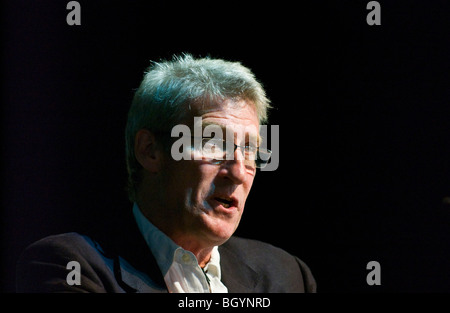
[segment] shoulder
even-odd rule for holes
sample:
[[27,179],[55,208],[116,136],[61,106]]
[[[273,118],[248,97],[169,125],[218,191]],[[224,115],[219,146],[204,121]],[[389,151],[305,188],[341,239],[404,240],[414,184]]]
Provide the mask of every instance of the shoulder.
[[43,248],[49,248],[47,249],[70,247],[71,249],[75,249],[79,250],[93,244],[93,241],[88,237],[75,232],[71,232],[65,233],[55,235],[51,235],[43,238],[35,242],[28,246],[26,250],[30,249]]
[[88,237],[74,232],[66,233],[56,235],[52,235],[41,239],[33,243],[26,248],[19,259],[19,263],[27,260],[31,258],[35,259],[38,258],[42,260],[60,259],[80,258],[98,255],[101,250],[97,243]]
[[[108,258],[103,255],[101,249],[96,242],[86,236],[74,232],[49,236],[39,240],[28,246],[22,253],[17,263],[16,272],[17,292],[68,292],[91,291],[101,292],[102,288],[101,277],[112,276],[112,264]],[[67,285],[66,278],[72,267],[67,268],[72,260],[79,263],[85,284],[81,287]]]
[[277,281],[281,284],[294,286],[298,281],[302,286],[298,287],[308,292],[316,292],[316,283],[310,269],[305,262],[284,250],[268,243],[256,240],[232,236],[226,243],[222,245],[220,250],[225,253],[225,257],[230,254],[235,256],[236,260],[240,260],[244,262],[259,274],[263,276],[267,279]]

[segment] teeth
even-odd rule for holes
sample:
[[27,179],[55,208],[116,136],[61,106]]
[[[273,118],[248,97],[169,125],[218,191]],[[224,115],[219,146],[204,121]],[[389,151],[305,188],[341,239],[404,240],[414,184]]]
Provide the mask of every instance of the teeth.
[[220,202],[223,206],[223,207],[228,208],[231,206],[232,202],[231,200],[227,200],[222,198],[216,198],[216,200]]

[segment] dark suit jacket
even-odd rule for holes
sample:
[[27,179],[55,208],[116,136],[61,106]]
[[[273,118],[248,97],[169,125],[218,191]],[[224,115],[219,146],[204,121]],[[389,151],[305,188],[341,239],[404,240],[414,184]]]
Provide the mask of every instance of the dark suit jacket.
[[[114,231],[103,238],[95,240],[89,236],[76,233],[68,233],[47,237],[32,244],[22,254],[17,265],[17,292],[87,292],[106,293],[141,292],[156,293],[167,292],[164,280],[155,259],[138,229],[134,219],[130,216],[118,231]],[[316,292],[316,284],[310,270],[304,262],[282,250],[271,245],[257,241],[232,237],[219,248],[221,259],[222,281],[231,293],[262,292]],[[81,284],[70,286],[65,279],[71,270],[66,268],[69,261],[76,261],[80,263]]]

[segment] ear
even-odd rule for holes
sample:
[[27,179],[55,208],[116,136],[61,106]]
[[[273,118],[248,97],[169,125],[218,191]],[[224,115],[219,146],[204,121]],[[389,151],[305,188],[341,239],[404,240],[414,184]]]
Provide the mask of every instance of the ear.
[[135,144],[134,148],[135,156],[137,160],[141,165],[145,169],[152,173],[158,172],[160,165],[162,161],[162,156],[161,152],[157,147],[156,143],[156,139],[153,133],[146,129],[142,129],[137,132],[135,139]]

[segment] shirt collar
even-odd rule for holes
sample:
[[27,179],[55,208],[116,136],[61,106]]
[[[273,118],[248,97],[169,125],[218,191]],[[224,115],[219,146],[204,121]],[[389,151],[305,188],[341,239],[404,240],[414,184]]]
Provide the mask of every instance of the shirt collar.
[[217,276],[220,280],[221,278],[220,258],[220,254],[217,246],[215,246],[212,251],[210,260],[206,265],[204,269],[204,271],[211,275],[212,276]]

